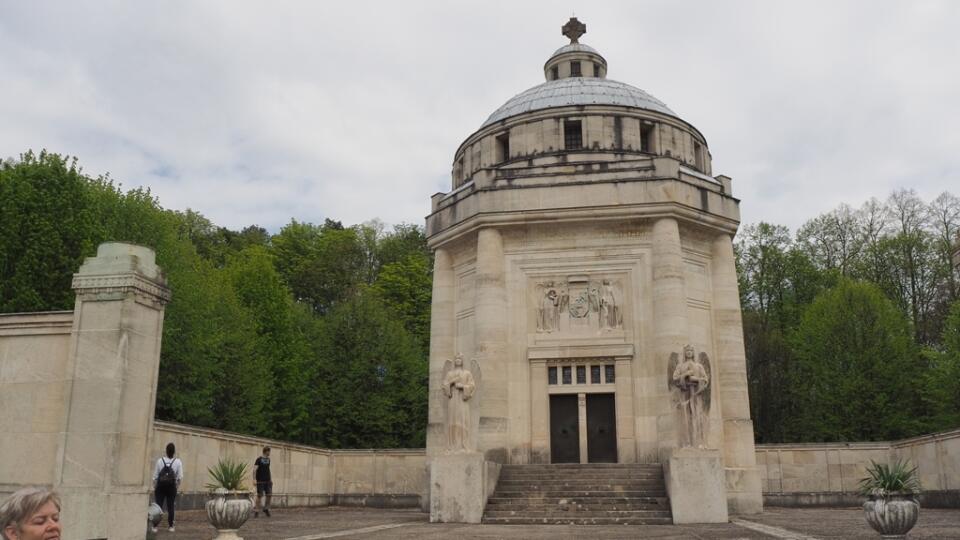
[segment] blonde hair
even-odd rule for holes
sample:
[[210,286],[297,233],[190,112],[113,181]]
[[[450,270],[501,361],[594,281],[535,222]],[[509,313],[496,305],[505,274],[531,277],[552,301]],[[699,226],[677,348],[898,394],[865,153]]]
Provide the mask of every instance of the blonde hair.
[[10,540],[4,531],[10,526],[14,526],[18,531],[22,529],[21,525],[39,510],[43,506],[49,502],[53,502],[59,511],[61,507],[60,497],[56,492],[44,488],[30,487],[19,490],[6,499],[0,507],[0,536],[5,540]]

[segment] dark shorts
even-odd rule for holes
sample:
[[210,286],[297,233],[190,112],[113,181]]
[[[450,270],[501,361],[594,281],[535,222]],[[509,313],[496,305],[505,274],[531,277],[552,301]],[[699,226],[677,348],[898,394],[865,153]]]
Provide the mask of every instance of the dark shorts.
[[258,481],[256,489],[257,489],[257,495],[261,495],[265,494],[268,495],[272,495],[272,481],[263,481],[265,482]]

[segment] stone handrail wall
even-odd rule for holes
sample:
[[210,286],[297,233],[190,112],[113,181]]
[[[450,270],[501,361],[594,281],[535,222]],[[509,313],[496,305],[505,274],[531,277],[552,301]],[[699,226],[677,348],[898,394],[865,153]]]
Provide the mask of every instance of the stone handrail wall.
[[167,442],[173,442],[177,448],[177,455],[183,462],[185,474],[181,489],[183,507],[198,507],[205,499],[208,490],[203,486],[210,480],[207,470],[224,457],[249,463],[248,487],[253,488],[253,464],[265,445],[271,447],[271,469],[274,497],[273,504],[277,506],[321,506],[330,504],[399,507],[421,506],[425,504],[428,484],[425,451],[421,449],[403,450],[332,450],[157,420],[154,424],[154,459],[162,455]]
[[890,442],[826,443],[760,444],[756,446],[757,462],[760,469],[766,503],[771,505],[786,504],[855,504],[861,500],[857,494],[859,481],[866,476],[866,469],[872,461],[879,463],[890,463],[901,458],[908,459],[917,467],[926,500],[931,505],[955,507],[960,501],[960,429]]

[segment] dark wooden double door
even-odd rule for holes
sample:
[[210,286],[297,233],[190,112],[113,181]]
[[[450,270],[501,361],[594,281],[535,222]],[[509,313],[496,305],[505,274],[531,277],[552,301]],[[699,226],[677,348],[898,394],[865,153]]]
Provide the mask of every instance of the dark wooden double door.
[[[614,393],[586,393],[586,417],[587,455],[589,463],[617,463],[617,451],[615,403]],[[580,463],[580,431],[578,394],[555,394],[550,396],[551,456],[551,463]]]

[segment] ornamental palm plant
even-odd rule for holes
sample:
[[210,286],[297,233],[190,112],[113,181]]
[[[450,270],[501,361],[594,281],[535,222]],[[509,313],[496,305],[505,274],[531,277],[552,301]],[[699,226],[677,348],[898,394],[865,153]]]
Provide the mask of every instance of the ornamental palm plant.
[[921,492],[921,485],[917,473],[917,467],[910,467],[910,461],[899,459],[892,464],[879,464],[871,460],[871,466],[867,468],[868,476],[860,481],[860,490],[863,495],[882,497],[894,492],[917,493]]
[[204,486],[211,491],[221,488],[231,491],[246,491],[244,481],[247,475],[247,464],[229,459],[220,459],[215,467],[207,469],[212,481],[208,483]]

